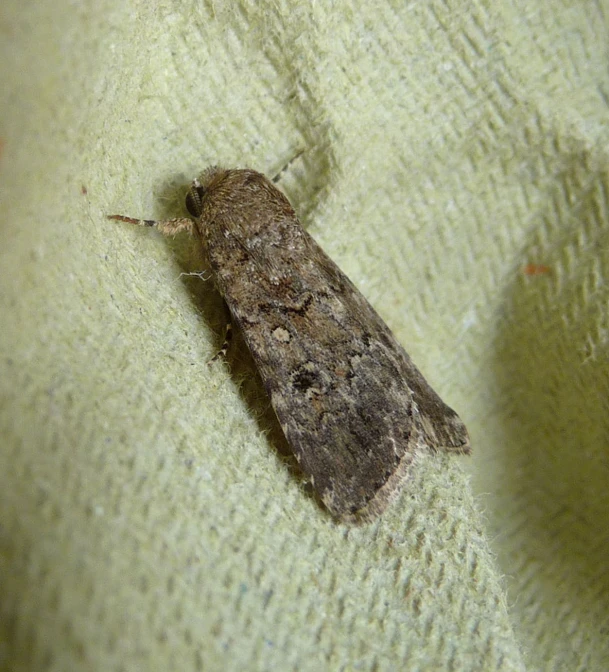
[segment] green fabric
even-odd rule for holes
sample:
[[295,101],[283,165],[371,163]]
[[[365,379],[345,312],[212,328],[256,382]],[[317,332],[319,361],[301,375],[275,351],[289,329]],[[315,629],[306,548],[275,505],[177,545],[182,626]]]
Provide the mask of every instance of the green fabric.
[[[609,668],[608,402],[609,141],[609,3],[523,2],[277,2],[25,3],[7,0],[2,9],[0,154],[1,224],[0,670],[27,670],[605,670]],[[105,219],[110,212],[152,218],[183,214],[184,185],[213,163],[256,168],[272,176],[289,163],[280,183],[311,233],[378,309],[433,385],[469,425],[474,453],[471,458],[421,457],[400,498],[376,524],[353,529],[333,523],[294,472],[264,395],[237,338],[227,362],[208,362],[221,344],[225,312],[205,272],[189,244]]]

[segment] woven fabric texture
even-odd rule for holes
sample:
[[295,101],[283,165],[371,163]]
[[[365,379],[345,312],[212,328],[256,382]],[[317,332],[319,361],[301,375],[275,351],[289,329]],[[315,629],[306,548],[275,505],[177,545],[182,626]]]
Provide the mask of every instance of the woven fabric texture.
[[[428,2],[171,2],[25,3],[8,0],[2,8],[0,140],[1,237],[0,254],[0,670],[288,671],[609,670],[608,381],[609,169],[609,4],[432,0]],[[111,212],[150,218],[183,215],[184,187],[209,164],[254,168],[279,179],[306,227],[384,317],[436,390],[464,418],[472,437],[473,457],[422,456],[400,497],[379,521],[356,529],[337,524],[320,508],[289,456],[253,367],[238,336],[226,361],[209,362],[221,344],[226,311],[189,239],[163,240],[157,233],[106,220]]]

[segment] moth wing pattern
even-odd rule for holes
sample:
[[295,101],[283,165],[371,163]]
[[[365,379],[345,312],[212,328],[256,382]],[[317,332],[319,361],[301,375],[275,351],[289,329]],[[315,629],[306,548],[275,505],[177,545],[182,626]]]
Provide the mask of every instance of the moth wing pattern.
[[419,450],[426,449],[469,453],[468,432],[457,414],[438,397],[369,302],[301,226],[288,200],[266,177],[254,171],[211,168],[193,186],[196,205],[189,207],[214,274],[214,279],[252,355],[279,422],[303,472],[308,475],[328,510],[340,520],[356,522],[369,520],[382,513],[397,492]]

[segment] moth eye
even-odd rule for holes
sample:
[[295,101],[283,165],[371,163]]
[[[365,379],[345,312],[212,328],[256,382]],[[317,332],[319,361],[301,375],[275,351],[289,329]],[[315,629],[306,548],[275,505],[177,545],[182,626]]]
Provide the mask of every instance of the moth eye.
[[190,215],[194,217],[200,217],[202,210],[202,200],[205,194],[205,188],[199,185],[192,187],[187,194],[185,199],[186,207]]

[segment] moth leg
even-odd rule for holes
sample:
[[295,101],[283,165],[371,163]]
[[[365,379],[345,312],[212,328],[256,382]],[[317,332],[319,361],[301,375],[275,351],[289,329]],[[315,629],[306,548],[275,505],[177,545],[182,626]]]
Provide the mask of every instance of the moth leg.
[[213,363],[220,358],[225,358],[227,354],[232,338],[233,332],[233,327],[231,322],[227,322],[226,329],[224,339],[221,349],[217,352],[209,362],[209,364]]
[[192,234],[194,230],[194,221],[189,218],[176,218],[164,220],[148,220],[133,218],[121,215],[110,215],[106,218],[113,220],[120,221],[145,227],[154,227],[166,236],[172,236],[185,231]]

